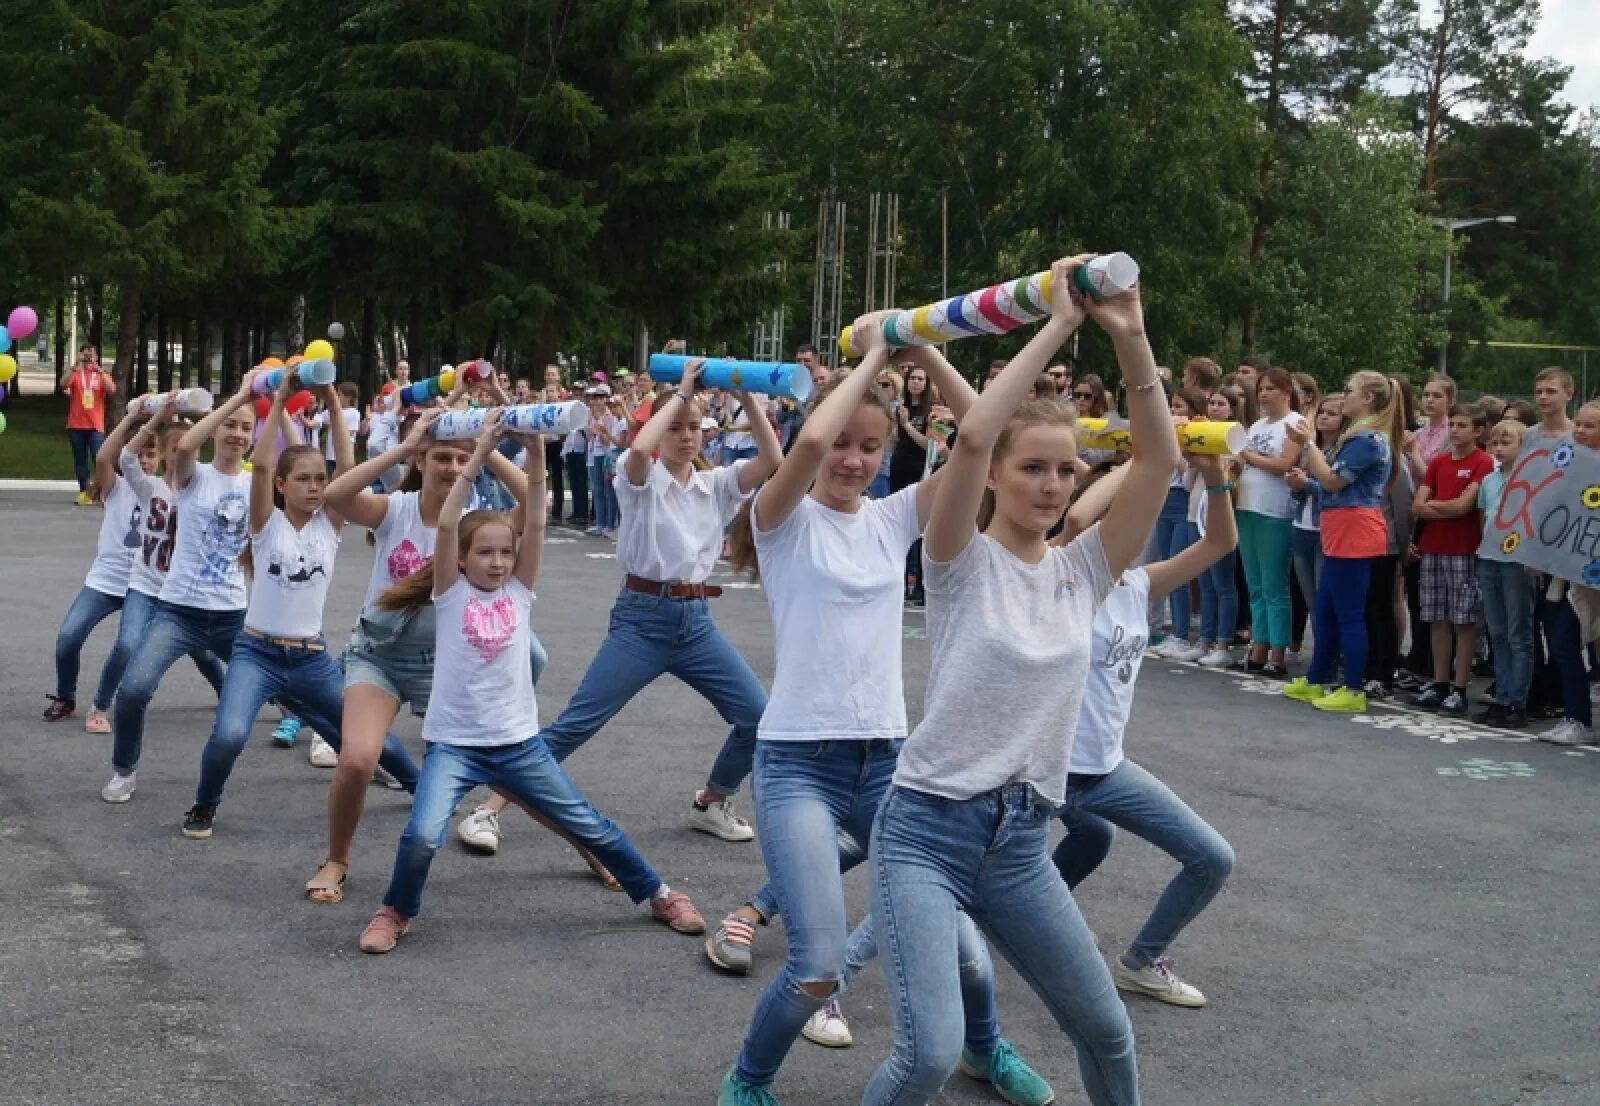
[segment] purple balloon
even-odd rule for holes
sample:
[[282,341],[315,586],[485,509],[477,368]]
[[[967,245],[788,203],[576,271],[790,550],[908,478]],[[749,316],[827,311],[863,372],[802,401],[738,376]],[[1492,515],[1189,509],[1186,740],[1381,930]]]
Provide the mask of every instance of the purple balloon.
[[7,321],[6,328],[11,338],[18,341],[26,338],[34,332],[38,324],[38,318],[34,309],[27,306],[20,306],[13,309]]
[[4,403],[5,400],[8,393],[7,386],[4,384],[0,384],[0,403]]

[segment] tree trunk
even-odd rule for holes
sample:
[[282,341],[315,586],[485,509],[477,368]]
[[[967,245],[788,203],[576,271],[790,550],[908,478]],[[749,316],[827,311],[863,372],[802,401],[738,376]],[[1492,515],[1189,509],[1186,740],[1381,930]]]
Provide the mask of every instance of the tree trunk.
[[103,351],[103,337],[105,306],[104,302],[105,290],[103,285],[97,285],[89,332],[89,341],[95,347],[97,352]]
[[1437,179],[1437,156],[1442,126],[1444,86],[1449,77],[1447,62],[1450,44],[1452,5],[1447,2],[1440,5],[1440,22],[1434,30],[1435,45],[1425,98],[1424,145],[1424,163],[1421,190],[1425,200],[1433,200]]
[[210,391],[212,383],[211,352],[211,325],[202,307],[197,322],[197,360],[198,386]]
[[172,379],[170,359],[170,332],[166,304],[158,304],[156,313],[157,369],[157,391],[165,393],[172,389]]
[[378,331],[378,316],[376,299],[371,296],[363,297],[361,331],[361,358],[359,384],[364,399],[369,403],[376,397],[380,384],[378,374],[381,340]]
[[149,380],[149,365],[146,317],[142,309],[133,313],[137,330],[137,377],[135,393],[141,395],[151,392]]
[[[65,373],[67,360],[67,350],[68,340],[65,322],[65,299],[58,296],[55,305],[55,332],[53,336],[55,347],[55,375],[58,382]],[[119,358],[121,353],[119,341]]]
[[234,320],[229,316],[225,316],[221,324],[221,378],[225,389],[229,377],[230,367],[235,355],[235,337]]
[[303,350],[305,343],[305,323],[306,299],[303,292],[295,295],[292,301],[286,328],[286,350],[291,353],[297,353]]
[[189,388],[192,384],[194,373],[197,369],[196,358],[198,350],[198,322],[193,319],[180,323],[180,337],[182,352],[178,365],[178,387]]
[[[1268,195],[1272,184],[1278,119],[1282,98],[1283,64],[1289,0],[1280,0],[1275,6],[1271,49],[1269,54],[1267,92],[1263,115],[1263,130],[1266,145],[1258,167],[1258,186],[1248,259],[1252,283],[1258,275],[1264,255],[1269,224]],[[1241,356],[1253,355],[1260,310],[1259,291],[1252,286],[1241,329]]]
[[[141,286],[136,280],[128,279],[122,283],[120,291],[120,313],[115,360],[113,366],[113,376],[120,394],[126,397],[130,394],[128,387],[136,357],[143,353],[141,318]],[[61,306],[58,300],[58,328],[62,317]],[[141,371],[140,378],[142,391],[145,374]],[[58,348],[58,365],[61,365],[61,352]]]

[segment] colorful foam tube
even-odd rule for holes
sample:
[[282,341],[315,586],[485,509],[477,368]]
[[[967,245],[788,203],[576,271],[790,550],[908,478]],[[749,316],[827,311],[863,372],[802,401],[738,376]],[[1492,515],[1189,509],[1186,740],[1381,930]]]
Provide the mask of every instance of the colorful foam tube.
[[[1235,455],[1246,447],[1247,431],[1239,423],[1194,420],[1174,427],[1182,453],[1210,455]],[[1080,449],[1127,451],[1132,447],[1132,435],[1125,421],[1112,422],[1104,418],[1078,418],[1077,423]]]
[[[523,405],[504,408],[501,424],[508,430],[516,433],[562,436],[585,427],[590,419],[587,405],[581,401]],[[435,440],[458,440],[476,438],[481,432],[489,407],[448,411],[432,426],[431,433]]]
[[283,366],[271,368],[257,376],[252,385],[252,392],[257,395],[270,395],[278,389],[286,373],[292,373],[299,384],[307,388],[330,384],[336,379],[337,370],[333,362],[321,359],[301,361],[292,366]]
[[[720,358],[706,358],[699,380],[703,386],[736,391],[744,391],[782,398],[790,398],[803,403],[811,397],[813,386],[809,372],[797,363],[779,363]],[[650,356],[648,368],[653,380],[674,384],[681,381],[687,363],[695,359],[687,356],[657,353]]]
[[[892,348],[934,344],[974,336],[1002,334],[1045,317],[1051,312],[1051,272],[1043,271],[909,310],[897,312],[885,318],[882,325],[885,341]],[[1140,267],[1125,252],[1098,256],[1076,270],[1073,283],[1080,292],[1097,299],[1127,291],[1137,282]],[[844,357],[855,358],[862,354],[852,339],[850,326],[839,335],[839,348]]]

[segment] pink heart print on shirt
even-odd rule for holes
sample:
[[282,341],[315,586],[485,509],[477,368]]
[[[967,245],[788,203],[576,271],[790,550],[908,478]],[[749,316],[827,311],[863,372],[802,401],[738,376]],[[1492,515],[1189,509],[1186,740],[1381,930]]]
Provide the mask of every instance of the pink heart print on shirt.
[[463,638],[474,648],[485,662],[492,661],[508,646],[515,631],[516,615],[512,599],[502,596],[487,604],[474,597],[469,597],[463,610],[462,623]]
[[409,538],[403,540],[392,549],[387,559],[387,567],[392,581],[399,581],[408,578],[430,562],[430,558],[419,551]]

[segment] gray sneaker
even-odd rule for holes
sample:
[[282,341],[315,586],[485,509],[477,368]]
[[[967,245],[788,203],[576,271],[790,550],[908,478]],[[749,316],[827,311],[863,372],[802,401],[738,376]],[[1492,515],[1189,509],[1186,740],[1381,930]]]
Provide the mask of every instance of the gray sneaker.
[[747,974],[751,967],[753,942],[755,932],[754,925],[733,912],[725,917],[714,935],[707,940],[704,947],[708,960],[715,966],[724,971],[735,974]]
[[104,802],[117,804],[125,803],[130,800],[136,789],[136,772],[125,776],[114,772],[112,779],[101,789],[100,796]]
[[1169,957],[1161,957],[1139,968],[1128,968],[1119,957],[1113,961],[1112,970],[1115,985],[1121,990],[1148,996],[1172,1005],[1191,1008],[1205,1007],[1207,1000],[1203,993],[1176,975]]

